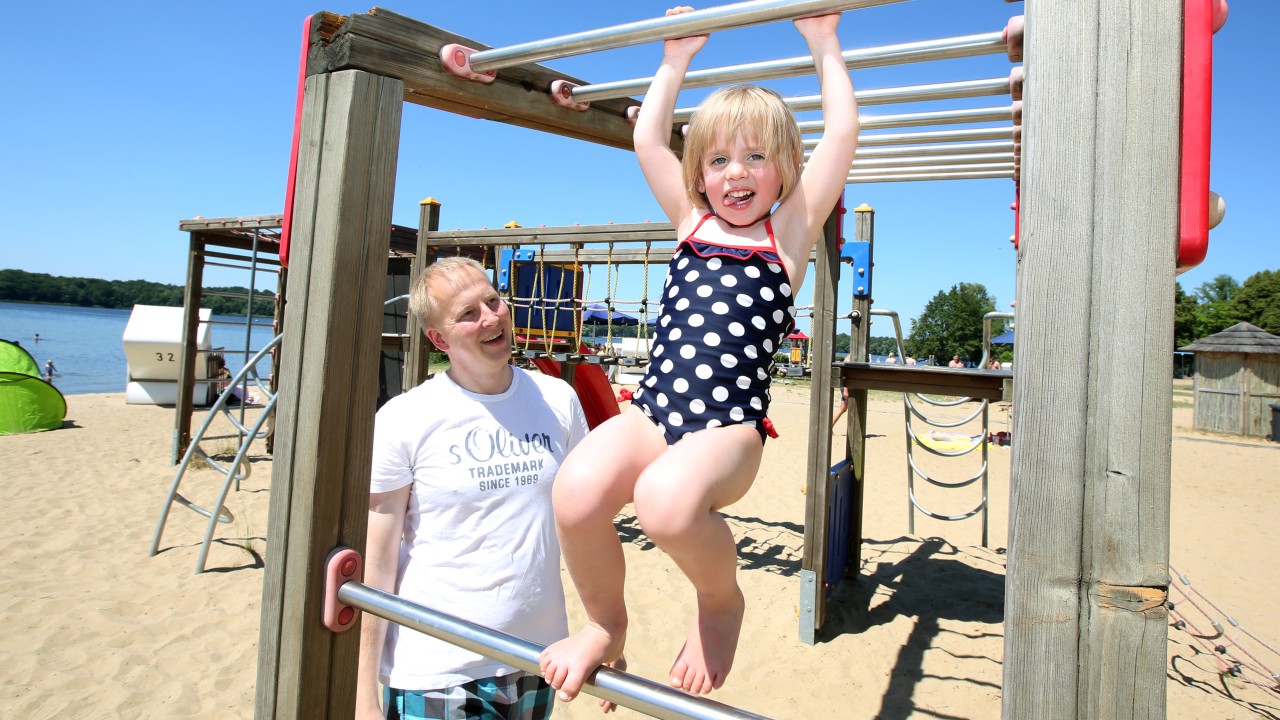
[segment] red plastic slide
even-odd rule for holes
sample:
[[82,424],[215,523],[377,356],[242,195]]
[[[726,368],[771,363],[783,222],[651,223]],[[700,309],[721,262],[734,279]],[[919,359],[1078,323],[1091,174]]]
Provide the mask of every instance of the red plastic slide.
[[[593,429],[606,420],[621,413],[620,409],[605,371],[600,365],[581,363],[574,370],[574,386],[584,411],[589,427]],[[560,377],[560,362],[548,358],[532,360],[536,367],[545,374]],[[585,354],[591,351],[583,344],[579,350]]]

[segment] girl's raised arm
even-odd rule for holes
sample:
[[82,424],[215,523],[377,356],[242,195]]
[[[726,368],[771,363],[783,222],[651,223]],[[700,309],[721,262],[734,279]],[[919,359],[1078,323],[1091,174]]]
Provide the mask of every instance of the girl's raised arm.
[[[685,74],[693,57],[705,44],[707,35],[701,35],[665,41],[663,59],[643,102],[633,133],[634,148],[642,171],[653,194],[672,224],[678,227],[690,214],[691,203],[684,189],[680,161],[670,147],[674,111],[679,91]],[[691,8],[679,7],[667,11],[668,15],[688,12]]]
[[832,14],[795,20],[795,25],[807,43],[814,61],[821,91],[824,134],[811,155],[801,176],[805,234],[809,244],[799,253],[806,256],[816,241],[821,228],[844,189],[856,150],[859,130],[858,112],[854,91],[836,31],[840,15]]

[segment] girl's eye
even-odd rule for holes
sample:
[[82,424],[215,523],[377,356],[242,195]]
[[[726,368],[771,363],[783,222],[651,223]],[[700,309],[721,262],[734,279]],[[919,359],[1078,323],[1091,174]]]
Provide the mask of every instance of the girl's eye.
[[748,156],[748,160],[751,162],[761,162],[765,159],[763,153],[753,153]]
[[723,157],[715,157],[710,160],[709,164],[713,166],[724,165],[727,161],[727,159]]

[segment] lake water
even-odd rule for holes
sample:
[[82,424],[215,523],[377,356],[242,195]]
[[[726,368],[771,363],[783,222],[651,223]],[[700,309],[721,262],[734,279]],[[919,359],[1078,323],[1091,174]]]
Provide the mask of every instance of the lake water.
[[[58,374],[53,383],[64,395],[94,393],[124,393],[126,384],[127,371],[122,337],[132,310],[76,307],[69,306],[0,302],[0,339],[19,342],[35,359],[40,369],[52,358]],[[213,347],[223,347],[228,369],[234,374],[244,365],[246,340],[242,317],[212,316],[217,321],[238,322],[239,326],[213,325],[211,331]],[[266,327],[255,327],[250,330],[250,350],[255,352],[268,344],[273,336],[268,320],[259,318],[255,322],[268,323]],[[265,360],[258,365],[258,371],[264,378],[270,372],[269,361]]]

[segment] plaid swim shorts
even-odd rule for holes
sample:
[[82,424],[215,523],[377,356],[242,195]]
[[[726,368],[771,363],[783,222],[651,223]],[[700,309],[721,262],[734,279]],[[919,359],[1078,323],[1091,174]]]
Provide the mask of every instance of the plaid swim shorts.
[[387,720],[545,720],[551,716],[554,696],[554,690],[539,676],[524,672],[517,672],[505,676],[486,678],[443,689],[419,691],[387,688],[383,694]]

